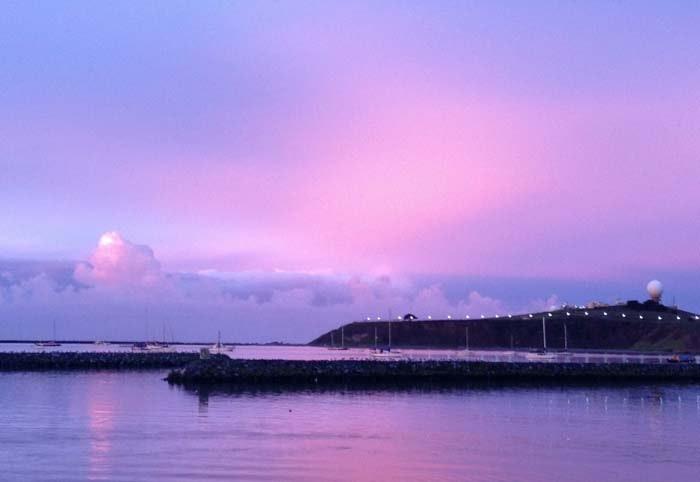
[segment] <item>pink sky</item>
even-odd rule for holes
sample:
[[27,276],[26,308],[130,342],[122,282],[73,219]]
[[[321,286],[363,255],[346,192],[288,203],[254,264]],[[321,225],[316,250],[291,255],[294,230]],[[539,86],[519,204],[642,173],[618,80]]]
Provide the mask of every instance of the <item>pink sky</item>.
[[[397,296],[413,300],[436,283],[456,308],[475,292],[512,310],[553,296],[591,298],[590,283],[615,283],[611,297],[633,293],[651,277],[662,277],[699,308],[688,282],[700,266],[697,182],[700,177],[700,56],[698,52],[700,9],[691,4],[664,6],[660,3],[543,3],[533,6],[429,2],[343,5],[309,2],[283,5],[260,2],[247,5],[80,5],[59,10],[17,5],[0,20],[0,139],[0,259],[30,263],[67,262],[70,267],[92,258],[98,238],[110,230],[151,251],[161,277],[179,273],[264,273],[266,283],[278,273],[318,273],[345,286],[349,279],[406,281],[413,287]],[[299,308],[298,323],[336,323],[387,307],[386,299],[355,305],[350,310],[323,313]],[[249,316],[271,319],[296,309],[292,301],[273,312],[251,310]],[[489,294],[475,280],[498,279],[511,288]],[[88,284],[98,293],[103,276],[94,271]],[[542,279],[542,291],[514,287]],[[3,285],[8,294],[22,276],[7,268],[14,281]],[[288,296],[295,289],[287,284],[278,296]]]

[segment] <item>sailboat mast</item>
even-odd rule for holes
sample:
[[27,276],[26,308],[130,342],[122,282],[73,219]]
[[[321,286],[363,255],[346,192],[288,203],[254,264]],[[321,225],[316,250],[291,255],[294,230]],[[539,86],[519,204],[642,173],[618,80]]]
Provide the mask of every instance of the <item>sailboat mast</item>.
[[53,323],[53,340],[55,343],[56,339],[56,323],[54,318]]
[[466,326],[465,330],[466,332],[466,336],[465,341],[466,339],[466,351],[469,351],[469,326]]
[[567,326],[565,322],[564,324],[564,347],[565,351],[568,351],[568,343],[567,330]]
[[545,352],[547,350],[546,333],[546,327],[545,318],[543,315],[542,319],[543,335],[543,348]]
[[341,327],[341,348],[344,348],[344,327]]
[[374,346],[375,352],[377,349],[378,337],[377,328],[375,325],[374,332]]
[[389,351],[391,348],[391,321],[388,322],[389,328],[388,345]]

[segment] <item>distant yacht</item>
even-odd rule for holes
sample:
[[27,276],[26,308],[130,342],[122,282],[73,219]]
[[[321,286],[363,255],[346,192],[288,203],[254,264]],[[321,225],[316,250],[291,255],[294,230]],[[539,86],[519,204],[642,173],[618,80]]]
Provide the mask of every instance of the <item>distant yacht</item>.
[[327,348],[330,350],[345,350],[349,349],[344,345],[344,327],[341,327],[341,346],[337,347],[334,345],[333,331],[331,331],[331,347]]
[[36,342],[34,345],[37,347],[57,347],[62,345],[56,341],[56,328],[55,319],[53,322],[53,336],[52,341]]
[[387,350],[387,351],[380,349],[379,351],[371,353],[372,358],[373,357],[380,358],[401,358],[402,356],[400,352],[394,352]]
[[218,331],[218,334],[217,341],[210,349],[210,351],[217,353],[225,352],[229,352],[233,350],[235,348],[234,346],[226,345],[221,343],[221,338],[220,331]]
[[166,344],[162,344],[158,342],[150,342],[146,343],[142,342],[137,342],[131,345],[131,350],[135,352],[144,352],[167,353],[175,351]]
[[387,348],[378,348],[378,338],[377,329],[375,326],[375,346],[373,351],[371,351],[371,356],[378,358],[399,358],[402,356],[400,351],[396,350],[392,351],[391,344],[391,322],[389,322],[389,343]]
[[533,353],[528,353],[524,356],[529,360],[551,360],[556,359],[556,354],[548,353],[547,349],[546,332],[546,323],[545,318],[543,315],[542,320],[543,349]]

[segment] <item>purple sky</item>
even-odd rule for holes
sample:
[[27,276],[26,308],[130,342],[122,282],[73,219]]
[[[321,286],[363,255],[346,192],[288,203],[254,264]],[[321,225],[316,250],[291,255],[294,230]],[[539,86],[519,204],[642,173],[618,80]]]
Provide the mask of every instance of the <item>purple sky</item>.
[[[213,339],[218,328],[230,339],[245,341],[306,341],[324,330],[350,320],[412,311],[435,316],[509,312],[594,299],[643,298],[645,281],[658,276],[683,307],[700,311],[699,195],[700,159],[700,5],[696,2],[371,2],[166,2],[91,2],[7,3],[0,18],[0,339],[45,337],[55,317],[62,337],[96,338],[141,337],[167,321],[179,339]],[[115,243],[98,246],[101,235],[113,231]]]

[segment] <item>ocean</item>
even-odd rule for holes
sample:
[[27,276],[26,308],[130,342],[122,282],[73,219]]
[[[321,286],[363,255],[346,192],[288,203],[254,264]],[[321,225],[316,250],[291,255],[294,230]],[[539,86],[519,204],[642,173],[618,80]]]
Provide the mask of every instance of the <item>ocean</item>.
[[474,385],[446,388],[418,387],[393,390],[349,389],[188,389],[169,385],[163,380],[166,370],[139,372],[30,372],[0,373],[0,481],[68,481],[77,480],[134,481],[258,480],[263,481],[605,481],[696,481],[700,475],[700,385],[647,384],[555,387],[551,386]]

